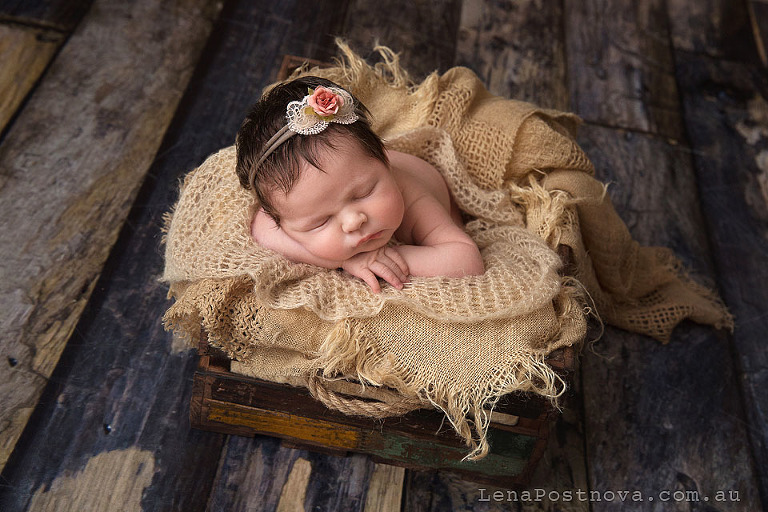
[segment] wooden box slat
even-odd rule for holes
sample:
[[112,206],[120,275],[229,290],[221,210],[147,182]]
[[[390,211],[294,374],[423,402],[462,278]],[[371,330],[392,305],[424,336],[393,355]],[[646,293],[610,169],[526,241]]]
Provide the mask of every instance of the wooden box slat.
[[[249,436],[266,435],[280,438],[290,445],[344,456],[349,453],[369,454],[375,461],[417,469],[436,469],[454,472],[468,480],[495,485],[525,486],[545,449],[550,425],[559,414],[546,399],[529,393],[515,393],[503,397],[495,408],[488,434],[492,452],[480,461],[461,461],[470,451],[463,441],[452,429],[441,411],[434,409],[420,409],[399,417],[378,420],[366,417],[349,416],[331,409],[313,398],[306,388],[265,381],[231,372],[229,360],[221,351],[201,342],[198,367],[195,374],[190,414],[192,427],[229,434]],[[552,367],[567,380],[575,367],[575,353],[572,347],[555,352],[550,359]]]

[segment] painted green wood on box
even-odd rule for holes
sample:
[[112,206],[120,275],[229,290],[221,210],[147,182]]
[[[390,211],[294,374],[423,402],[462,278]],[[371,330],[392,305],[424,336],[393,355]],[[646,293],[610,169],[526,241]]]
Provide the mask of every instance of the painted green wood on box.
[[461,470],[489,477],[514,476],[521,474],[526,468],[538,440],[534,437],[495,429],[489,429],[491,452],[485,457],[477,461],[464,460],[470,449],[441,445],[434,442],[413,439],[405,436],[389,433],[382,434],[370,451],[364,450],[385,460],[412,466],[421,466],[427,468]]

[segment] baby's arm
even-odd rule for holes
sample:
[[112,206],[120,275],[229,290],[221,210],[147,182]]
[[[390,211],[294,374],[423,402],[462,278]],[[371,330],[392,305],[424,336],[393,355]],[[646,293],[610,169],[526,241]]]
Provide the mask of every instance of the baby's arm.
[[373,291],[378,293],[381,289],[376,276],[382,278],[396,288],[403,289],[403,283],[408,281],[409,268],[401,255],[394,249],[390,247],[383,247],[374,251],[359,253],[345,261],[334,261],[319,257],[310,252],[306,248],[283,231],[267,213],[260,209],[254,217],[251,226],[252,238],[260,245],[279,253],[293,262],[306,263],[325,268],[332,269],[340,268],[361,279],[369,285]]
[[318,257],[308,251],[298,242],[286,234],[275,222],[275,221],[261,209],[256,214],[251,225],[251,234],[254,241],[258,244],[274,251],[282,255],[293,262],[306,263],[330,269],[342,267],[342,262],[337,262]]
[[397,246],[398,250],[405,260],[413,276],[437,276],[460,277],[470,275],[482,275],[485,270],[480,252],[475,243],[453,220],[442,204],[432,195],[425,193],[410,205],[406,214],[406,228],[410,231],[404,238],[412,240],[412,245]]

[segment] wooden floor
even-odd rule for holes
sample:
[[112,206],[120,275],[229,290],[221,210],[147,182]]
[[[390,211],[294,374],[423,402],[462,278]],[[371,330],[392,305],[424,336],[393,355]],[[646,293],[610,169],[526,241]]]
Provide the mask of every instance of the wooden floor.
[[[0,510],[123,511],[398,510],[410,511],[489,510],[655,510],[758,511],[768,504],[768,127],[767,0],[223,0],[62,0],[36,1],[0,0],[0,326]],[[474,69],[494,93],[578,113],[586,121],[579,137],[631,231],[642,243],[672,247],[697,274],[719,290],[737,318],[733,335],[684,323],[668,345],[608,327],[600,342],[584,348],[579,376],[527,496],[473,484],[446,473],[412,471],[378,464],[363,456],[336,457],[290,448],[273,439],[232,437],[190,429],[187,414],[196,354],[164,332],[159,319],[169,304],[157,279],[163,264],[160,246],[162,215],[175,200],[179,177],[232,140],[245,110],[275,76],[285,53],[326,60],[334,54],[334,35],[341,35],[366,56],[376,40],[401,53],[403,63],[416,78],[460,64]]]

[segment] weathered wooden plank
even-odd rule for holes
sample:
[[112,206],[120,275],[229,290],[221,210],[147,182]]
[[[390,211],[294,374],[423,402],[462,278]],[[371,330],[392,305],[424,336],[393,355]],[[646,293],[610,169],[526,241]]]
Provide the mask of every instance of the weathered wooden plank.
[[362,510],[364,506],[371,481],[376,465],[371,458],[357,454],[352,454],[346,457],[341,457],[310,452],[306,456],[311,463],[313,470],[308,483],[304,510]]
[[368,55],[376,43],[389,47],[400,55],[400,62],[415,80],[419,81],[433,71],[438,70],[444,71],[453,65],[456,45],[456,38],[462,4],[461,0],[400,0],[383,2],[378,0],[353,0],[347,9],[342,35],[350,44],[352,48],[364,56]]
[[277,512],[291,512],[304,510],[304,505],[309,478],[312,471],[312,465],[305,459],[299,458],[294,463],[285,485],[283,486],[277,508]]
[[232,437],[227,444],[225,454],[219,467],[219,474],[212,490],[208,504],[210,510],[251,511],[255,512],[276,510],[281,494],[282,489],[286,482],[290,471],[296,460],[307,452],[282,448],[278,439],[269,437],[257,436],[256,438]]
[[8,123],[42,74],[60,46],[64,41],[64,35],[58,32],[48,30],[14,25],[0,24],[0,60],[3,64],[0,74],[0,134],[4,131]]
[[[35,494],[30,501],[28,510],[125,510],[136,509],[140,506],[142,492],[151,483],[154,467],[154,459],[151,452],[130,449],[103,452],[90,459],[84,468],[72,475],[63,475],[53,482],[50,489]],[[115,479],[115,472],[104,468],[120,468],[118,474],[120,478]]]
[[[455,64],[467,67],[475,71],[492,93],[508,98],[525,99],[544,107],[569,110],[569,97],[565,74],[565,51],[561,35],[562,11],[562,2],[556,0],[500,2],[486,0],[479,2],[464,2],[461,14],[461,22],[458,34]],[[525,30],[524,27],[535,27],[535,30]]]
[[768,68],[768,3],[761,0],[753,0],[748,3],[750,20],[757,53],[763,66]]
[[0,20],[30,25],[45,26],[68,32],[72,30],[83,17],[92,4],[94,0],[0,0]]
[[[392,419],[377,420],[363,416],[350,416],[327,407],[321,402],[313,398],[307,389],[250,378],[227,372],[218,371],[209,367],[207,371],[200,367],[195,376],[195,382],[201,385],[196,394],[208,411],[201,411],[201,424],[210,418],[212,410],[233,405],[233,412],[238,408],[276,411],[282,414],[297,414],[303,417],[332,422],[364,431],[374,428],[427,440],[449,442],[456,446],[463,446],[464,442],[449,429],[443,435],[435,436],[445,423],[445,414],[434,408],[423,408]],[[537,395],[525,395],[521,396],[511,395],[500,398],[490,421],[500,428],[527,435],[538,435],[541,426],[552,411],[552,406]],[[236,414],[229,417],[216,418],[226,424],[235,426],[244,422],[245,418]],[[348,382],[348,394],[343,389],[336,392],[353,396],[360,387]]]
[[[703,503],[708,498],[718,510],[760,510],[760,502],[749,446],[743,441],[748,434],[736,380],[736,371],[726,337],[704,327],[686,324],[677,329],[672,343],[663,346],[648,338],[610,328],[596,348],[600,356],[585,351],[582,363],[587,441],[591,489],[600,492],[623,490],[640,491],[643,501],[618,502],[618,498],[592,503],[592,510],[647,510],[666,497],[663,491],[697,493]],[[595,163],[600,180],[613,183],[608,192],[636,240],[645,245],[660,245],[672,248],[696,273],[713,278],[705,225],[701,216],[690,154],[685,148],[648,135],[588,125],[583,128],[580,142]],[[738,490],[740,502],[714,503],[717,491]],[[669,501],[663,510],[687,510],[690,503]]]
[[764,50],[760,36],[760,21],[753,16],[760,13],[761,2],[732,3],[714,1],[688,4],[675,0],[669,3],[678,80],[683,98],[686,125],[693,151],[696,173],[722,294],[736,316],[736,326],[732,339],[749,425],[749,436],[758,473],[762,502],[768,503],[768,419],[765,412],[768,402],[764,389],[768,382],[768,354],[763,346],[766,329],[765,307],[768,297],[764,288],[765,264],[768,259],[768,200],[766,147],[768,143],[768,83],[763,66]]
[[17,364],[0,366],[0,464],[6,460],[74,328],[175,109],[210,28],[215,10],[205,0],[185,0],[172,10],[153,0],[127,3],[104,0],[93,9],[81,29],[60,52],[36,92],[0,147],[0,219],[0,305],[4,335],[2,341],[3,353]]
[[360,510],[364,502],[369,481],[377,466],[367,457],[360,455],[337,457],[285,447],[276,438],[257,436],[255,438],[233,437],[229,440],[208,505],[208,510],[247,511],[251,512],[281,510],[335,510],[341,502],[344,510]]
[[695,53],[703,53],[713,57],[744,62],[757,63],[759,58],[754,41],[749,18],[748,1],[716,0],[691,1],[687,0],[666,0],[673,41],[674,48]]
[[[640,490],[646,501],[620,504],[623,510],[648,510],[650,497],[659,499],[661,491],[681,489],[698,492],[713,499],[717,490],[739,489],[742,503],[718,504],[724,510],[760,508],[750,452],[741,441],[747,434],[743,424],[743,413],[735,380],[735,369],[726,340],[703,328],[678,328],[678,342],[662,348],[649,340],[611,329],[605,334],[605,360],[586,352],[583,365],[587,443],[592,489],[599,491],[622,489]],[[600,172],[597,177],[616,184],[610,189],[615,205],[640,243],[672,247],[693,268],[711,279],[714,275],[704,225],[697,202],[697,190],[689,153],[678,145],[635,132],[588,126],[581,141]],[[571,83],[578,95],[595,78],[585,65],[584,47],[598,52],[592,67],[611,64],[599,53],[621,39],[616,33],[645,34],[650,31],[647,14],[628,24],[621,13],[609,9],[605,17],[609,38],[608,42],[597,30],[581,42],[584,32],[567,31],[578,40],[574,45],[568,42]],[[661,65],[665,78],[645,97],[637,96],[641,109],[653,95],[675,93],[667,84],[671,72],[669,38],[663,2],[638,3],[637,12],[653,13],[657,28],[650,36],[659,50],[644,50],[647,55],[667,55],[640,66]],[[673,143],[685,142],[673,132],[648,124],[618,124],[672,138]],[[671,104],[665,109],[669,125],[683,126],[679,107]],[[578,113],[603,125],[618,126],[607,117],[594,117],[581,109]],[[593,510],[616,509],[616,502],[593,503]],[[636,53],[643,47],[631,42],[622,44]],[[595,102],[609,102],[611,97],[599,92]],[[671,13],[683,4],[672,2]],[[622,436],[608,435],[604,432],[622,432]],[[673,14],[673,25],[682,21]]]
[[401,505],[405,470],[399,467],[383,464],[376,464],[374,471],[370,478],[363,512],[393,511],[400,511]]
[[[587,472],[587,457],[585,451],[583,392],[581,388],[581,369],[573,380],[572,388],[564,399],[562,412],[557,422],[551,425],[547,447],[531,479],[530,489],[537,490],[538,494],[533,495],[534,499],[520,499],[524,511],[553,511],[564,510],[585,512],[590,509],[587,501],[577,499],[577,492],[588,492],[590,488]],[[575,497],[570,502],[567,498],[569,492]],[[598,335],[596,333],[587,338],[592,339]]]
[[669,45],[669,34],[664,0],[651,0],[640,2],[629,0],[606,2],[597,0],[565,2],[568,65],[570,85],[574,111],[588,121],[603,125],[656,133],[679,141],[683,137],[672,55]]
[[768,118],[768,83],[764,69],[740,63],[713,59],[680,51],[677,55],[679,81],[683,95],[686,121],[691,142],[703,209],[716,263],[718,279],[723,296],[737,319],[732,341],[738,359],[739,381],[742,387],[749,420],[749,436],[760,478],[763,503],[768,503],[768,393],[768,353],[766,346],[768,291],[765,286],[768,281]]
[[215,429],[219,421],[228,429],[232,426],[250,429],[252,432],[280,437],[303,446],[317,447],[325,451],[329,449],[335,454],[350,452],[370,454],[377,460],[388,463],[417,468],[439,468],[462,474],[469,480],[498,482],[505,479],[518,482],[526,480],[529,469],[538,459],[544,444],[540,438],[549,427],[548,423],[538,422],[538,428],[527,432],[513,431],[492,426],[487,430],[492,452],[480,461],[466,462],[462,460],[469,450],[451,430],[442,435],[430,437],[373,425],[362,427],[336,420],[304,415],[299,411],[291,412],[212,401],[206,401],[204,409],[205,427]]
[[[161,289],[136,288],[125,282],[119,288],[128,295],[132,295],[133,311],[126,316],[107,305],[90,326],[80,323],[86,332],[99,331],[91,339],[75,336],[72,341],[77,350],[67,350],[41,400],[41,404],[3,472],[3,485],[0,489],[0,509],[5,511],[48,510],[77,512],[87,510],[197,510],[207,500],[208,484],[214,477],[224,436],[189,430],[186,412],[179,403],[190,398],[188,376],[193,369],[194,359],[188,352],[173,351],[170,340],[162,340],[162,328],[156,325],[156,318],[140,305],[143,292],[157,296]],[[121,343],[104,343],[121,335],[125,337]],[[97,319],[111,316],[112,324],[105,324]]]

